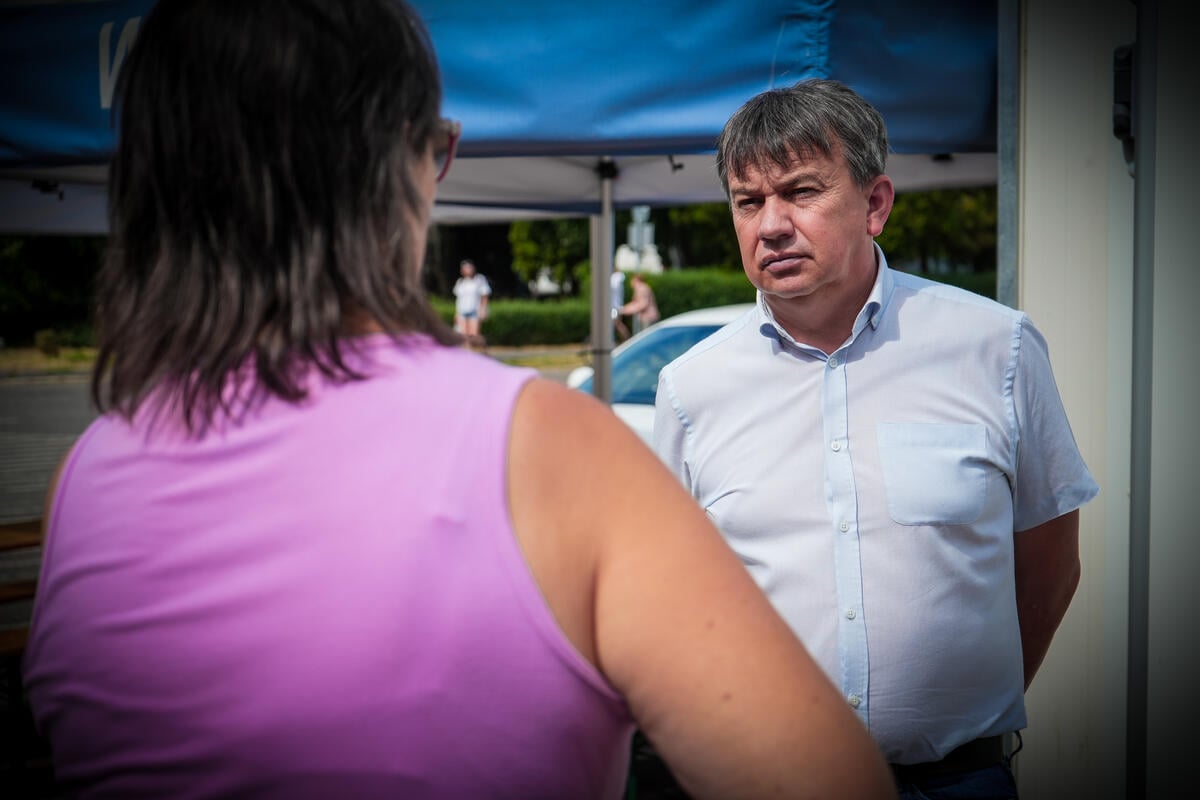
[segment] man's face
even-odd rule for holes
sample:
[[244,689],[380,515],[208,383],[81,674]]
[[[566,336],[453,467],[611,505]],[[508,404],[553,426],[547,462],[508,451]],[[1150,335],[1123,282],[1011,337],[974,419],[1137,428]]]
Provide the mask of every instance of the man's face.
[[[797,298],[826,298],[836,302],[862,292],[862,282],[874,280],[873,237],[881,232],[891,206],[891,182],[883,175],[861,188],[856,185],[839,150],[829,157],[815,152],[810,159],[794,158],[787,169],[771,164],[765,173],[751,165],[742,179],[731,174],[729,181],[731,211],[744,269],[751,283],[765,294],[768,303]],[[883,192],[877,190],[880,180],[888,183]]]

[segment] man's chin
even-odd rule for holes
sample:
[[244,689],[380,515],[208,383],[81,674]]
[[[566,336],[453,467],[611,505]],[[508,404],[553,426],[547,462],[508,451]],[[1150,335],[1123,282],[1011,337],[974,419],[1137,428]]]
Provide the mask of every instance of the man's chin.
[[811,292],[811,286],[785,282],[780,283],[764,282],[756,286],[768,299],[791,300],[808,296]]

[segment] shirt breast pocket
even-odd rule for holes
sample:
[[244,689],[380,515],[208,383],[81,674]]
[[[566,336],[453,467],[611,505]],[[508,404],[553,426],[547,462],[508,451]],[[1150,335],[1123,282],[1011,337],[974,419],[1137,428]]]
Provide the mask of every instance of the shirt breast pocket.
[[946,525],[967,524],[976,520],[984,507],[987,488],[987,429],[976,424],[881,423],[877,426],[877,439],[890,517],[901,525]]

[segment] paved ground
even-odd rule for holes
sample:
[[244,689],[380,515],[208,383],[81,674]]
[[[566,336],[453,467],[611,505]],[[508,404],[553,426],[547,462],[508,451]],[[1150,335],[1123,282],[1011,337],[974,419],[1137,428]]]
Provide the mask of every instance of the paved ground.
[[0,522],[19,521],[41,517],[42,499],[48,482],[57,464],[73,442],[96,415],[89,401],[88,377],[83,374],[61,376],[23,376],[0,380]]
[[[33,519],[41,516],[43,495],[53,470],[75,439],[96,416],[89,398],[88,373],[80,371],[70,374],[46,375],[33,372],[0,378],[0,523]],[[549,379],[564,381],[571,370],[585,361],[583,345],[556,347],[490,348],[487,354],[506,362],[533,366]]]

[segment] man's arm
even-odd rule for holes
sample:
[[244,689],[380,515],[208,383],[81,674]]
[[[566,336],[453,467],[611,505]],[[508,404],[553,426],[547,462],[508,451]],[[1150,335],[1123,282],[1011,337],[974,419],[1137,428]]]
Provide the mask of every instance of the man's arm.
[[685,465],[683,451],[686,438],[686,433],[672,405],[670,380],[666,373],[670,367],[665,367],[660,372],[655,404],[655,416],[652,434],[652,448],[669,469],[689,491],[692,491],[690,476]]
[[1028,530],[1016,533],[1014,538],[1016,599],[1023,653],[1025,689],[1029,687],[1049,648],[1053,637],[1066,612],[1080,580],[1081,569],[1078,548],[1078,509]]

